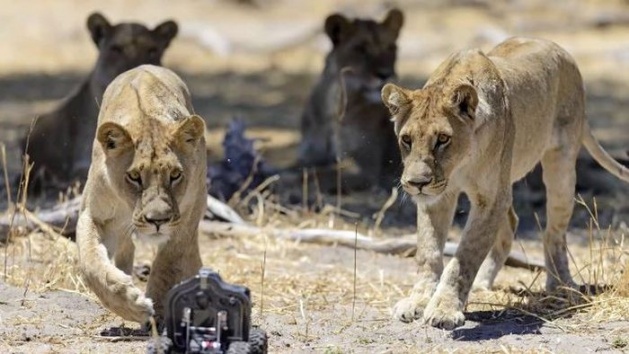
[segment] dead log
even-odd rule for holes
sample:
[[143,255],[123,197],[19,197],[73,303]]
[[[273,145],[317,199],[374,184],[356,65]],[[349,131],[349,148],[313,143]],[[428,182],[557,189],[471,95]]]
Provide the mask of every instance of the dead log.
[[231,223],[238,224],[245,224],[245,222],[238,213],[234,211],[231,207],[217,199],[209,195],[207,197],[207,206],[206,217],[210,219],[218,219],[225,220]]
[[[52,208],[33,212],[36,216],[38,220],[58,230],[61,235],[68,236],[74,234],[80,208],[80,198],[75,198],[71,200],[57,205]],[[0,218],[0,242],[4,242],[8,236],[11,227],[24,229],[30,231],[38,228],[38,222],[29,217],[29,213],[22,212],[19,208],[14,208]]]
[[[414,235],[379,240],[347,230],[319,229],[273,228],[261,228],[246,224],[244,220],[230,207],[224,203],[208,195],[207,202],[207,214],[229,222],[202,220],[199,227],[200,232],[207,235],[214,235],[222,237],[253,237],[266,234],[270,237],[280,238],[300,242],[328,245],[339,245],[345,247],[367,250],[379,253],[406,256],[413,256],[416,251],[416,239]],[[24,212],[8,213],[0,218],[0,242],[5,242],[11,227],[19,227],[28,230],[33,230],[41,227],[42,223],[46,224],[59,231],[61,235],[68,236],[74,234],[80,208],[80,198],[76,198],[47,210],[42,210],[32,214],[28,211]],[[527,258],[522,252],[511,251],[505,264],[514,267],[524,268],[530,270],[545,269],[542,261]],[[448,256],[454,256],[458,245],[448,242],[443,253]]]
[[[416,237],[412,235],[379,240],[352,231],[344,230],[320,229],[299,229],[289,228],[285,229],[257,227],[251,225],[241,224],[240,225],[203,220],[200,224],[199,229],[202,234],[224,237],[254,237],[264,235],[271,237],[301,242],[329,245],[336,245],[387,254],[407,256],[413,256],[416,251]],[[544,263],[539,260],[529,258],[521,252],[511,251],[505,264],[509,266],[534,270],[544,270]],[[458,244],[447,241],[444,251],[444,255],[451,256],[455,254]]]

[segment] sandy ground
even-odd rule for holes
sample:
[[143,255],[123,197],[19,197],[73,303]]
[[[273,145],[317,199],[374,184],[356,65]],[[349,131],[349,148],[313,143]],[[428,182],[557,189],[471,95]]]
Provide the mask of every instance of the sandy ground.
[[[27,2],[0,1],[0,42],[0,141],[7,147],[9,175],[14,176],[20,170],[18,140],[34,116],[48,110],[77,85],[92,67],[96,52],[84,27],[85,17],[94,10],[102,11],[111,21],[132,20],[154,25],[168,17],[178,20],[182,32],[167,52],[164,63],[182,75],[193,93],[195,108],[209,123],[217,158],[224,125],[235,116],[242,116],[252,128],[252,135],[266,137],[261,147],[270,163],[285,167],[293,161],[301,109],[330,46],[319,30],[326,15],[335,10],[354,15],[381,17],[384,11],[383,1],[309,1],[267,0],[258,8],[243,7],[227,1],[112,1],[35,0]],[[557,310],[540,290],[545,276],[508,267],[500,274],[496,291],[471,295],[465,327],[449,333],[415,323],[405,324],[390,320],[389,308],[412,287],[415,270],[413,259],[358,252],[342,248],[305,245],[267,239],[262,236],[250,239],[201,239],[204,264],[218,269],[227,280],[251,287],[254,299],[254,321],[270,333],[270,353],[538,352],[627,352],[629,337],[629,300],[613,291],[596,297],[592,306]],[[624,1],[444,1],[396,1],[407,15],[400,42],[398,73],[403,84],[418,87],[450,51],[471,47],[488,48],[510,35],[533,35],[552,39],[568,49],[580,64],[587,87],[588,114],[596,135],[616,158],[627,160],[629,121],[629,8]],[[100,337],[101,330],[123,324],[121,319],[105,311],[76,277],[74,245],[39,234],[17,237],[11,245],[0,248],[0,259],[5,264],[0,279],[0,352],[20,353],[47,352],[144,352],[145,341]],[[596,195],[597,215],[601,231],[587,233],[588,209],[577,205],[569,238],[575,278],[581,283],[616,284],[627,262],[626,225],[629,221],[629,188],[602,171],[585,156],[579,167],[579,192],[590,207]],[[516,187],[516,203],[523,227],[518,246],[534,257],[542,257],[534,214],[544,212],[539,176],[534,175]],[[409,203],[397,205],[387,216],[385,235],[411,231],[413,225],[397,221],[408,220],[413,208]],[[364,204],[381,205],[383,198],[360,195],[348,197],[346,207]],[[299,211],[293,220],[277,222],[279,226],[315,218],[309,212]],[[361,229],[369,229],[374,221],[368,212],[359,219]],[[137,262],[148,262],[152,251],[144,250]],[[515,294],[512,287],[530,289],[522,295]],[[353,228],[353,219],[340,227]]]
[[[413,284],[414,263],[411,259],[340,248],[298,244],[261,237],[250,239],[216,239],[201,237],[204,264],[218,270],[226,280],[247,285],[253,292],[253,322],[269,332],[271,353],[317,353],[516,352],[622,352],[627,340],[629,301],[614,294],[604,294],[596,297],[592,306],[583,309],[556,304],[539,290],[544,280],[544,275],[506,267],[499,275],[495,291],[472,293],[466,313],[466,325],[452,332],[439,330],[416,323],[406,324],[390,320],[389,309]],[[144,352],[147,343],[141,338],[102,337],[100,331],[123,325],[123,321],[102,308],[77,280],[72,260],[76,257],[74,245],[64,240],[53,240],[41,234],[32,234],[29,239],[20,239],[8,251],[10,282],[20,287],[0,283],[1,351],[14,353],[49,352]],[[570,239],[582,282],[604,284],[617,280],[608,276],[618,272],[619,251],[604,252],[604,271],[596,275],[596,259],[590,258],[587,246],[580,244],[581,236],[572,234]],[[540,257],[539,248],[535,241],[523,241],[517,246],[527,250],[530,257]],[[153,250],[140,250],[139,264],[149,260]],[[515,294],[523,288],[530,288],[522,294]]]

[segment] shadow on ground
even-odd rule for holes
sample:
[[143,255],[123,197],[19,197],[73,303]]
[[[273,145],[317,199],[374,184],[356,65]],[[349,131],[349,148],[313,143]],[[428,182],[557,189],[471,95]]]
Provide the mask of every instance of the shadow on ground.
[[569,301],[565,296],[539,291],[532,292],[513,288],[505,289],[510,293],[520,296],[523,300],[518,304],[502,310],[488,311],[477,311],[465,313],[466,320],[477,323],[472,327],[465,327],[457,329],[452,332],[453,339],[460,341],[472,341],[498,339],[504,336],[513,335],[542,334],[542,327],[558,319],[571,317],[588,305],[591,300],[590,296],[596,296],[613,289],[612,285],[598,284],[586,284],[579,286],[578,292],[572,292],[568,293],[575,296]]
[[457,329],[452,332],[453,339],[460,341],[471,341],[473,342],[482,340],[497,339],[506,335],[517,334],[515,335],[536,334],[541,334],[541,328],[544,324],[544,321],[538,317],[531,315],[526,315],[519,311],[513,310],[506,310],[502,311],[479,311],[466,314],[466,320],[479,323],[471,328],[463,328]]

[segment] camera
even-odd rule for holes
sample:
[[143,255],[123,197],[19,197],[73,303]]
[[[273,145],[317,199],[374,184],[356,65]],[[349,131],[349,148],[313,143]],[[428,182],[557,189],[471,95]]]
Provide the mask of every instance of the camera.
[[251,307],[250,292],[247,287],[224,282],[218,273],[208,268],[201,268],[197,275],[180,283],[172,288],[168,293],[165,311],[165,326],[164,333],[159,337],[150,340],[147,353],[152,354],[162,353],[219,354],[267,354],[267,337],[265,332],[259,328],[251,327]]

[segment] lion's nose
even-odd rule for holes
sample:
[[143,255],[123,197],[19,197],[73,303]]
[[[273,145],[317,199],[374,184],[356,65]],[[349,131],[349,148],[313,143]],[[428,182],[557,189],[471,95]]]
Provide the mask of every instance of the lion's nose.
[[377,70],[376,75],[379,79],[384,80],[386,80],[393,76],[395,74],[393,70],[386,68],[379,68],[381,69]]
[[418,177],[413,177],[409,179],[406,179],[405,183],[420,190],[425,186],[431,183],[433,179],[432,176],[416,176]]

